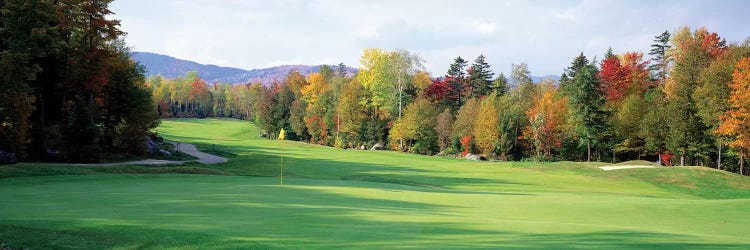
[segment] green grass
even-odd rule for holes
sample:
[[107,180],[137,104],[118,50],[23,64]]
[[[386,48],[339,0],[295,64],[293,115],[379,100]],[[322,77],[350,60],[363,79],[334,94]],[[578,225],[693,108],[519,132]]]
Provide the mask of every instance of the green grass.
[[[667,168],[602,171],[597,168],[601,163],[531,163],[481,162],[389,152],[343,150],[287,141],[270,141],[259,137],[256,129],[247,122],[231,120],[165,120],[157,131],[167,139],[194,143],[204,150],[216,149],[231,160],[227,163],[216,165],[191,165],[183,167],[148,167],[140,166],[111,168],[37,166],[33,165],[0,166],[0,211],[0,244],[13,248],[125,249],[162,248],[255,248],[264,249],[287,248],[307,249],[312,248],[591,248],[595,249],[630,248],[673,248],[750,249],[750,240],[743,236],[750,220],[744,216],[750,209],[750,182],[748,178],[704,168]],[[279,163],[282,152],[284,159],[284,187],[278,185]]]

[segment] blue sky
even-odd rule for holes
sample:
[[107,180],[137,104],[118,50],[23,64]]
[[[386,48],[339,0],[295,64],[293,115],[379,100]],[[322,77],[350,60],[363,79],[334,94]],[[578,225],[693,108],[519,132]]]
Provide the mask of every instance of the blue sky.
[[699,27],[704,26],[731,42],[740,42],[750,36],[750,1],[732,0],[702,1],[614,1],[599,0],[569,1],[424,1],[288,0],[266,1],[220,0],[118,0],[109,7],[122,22],[122,29],[127,33],[126,42],[136,50],[164,54],[201,63],[250,69],[289,64],[337,64],[341,62],[357,67],[364,48],[403,49],[415,52],[425,59],[425,68],[435,76],[443,75],[456,55],[471,60],[484,53],[495,72],[509,72],[512,63],[528,63],[532,75],[560,74],[581,51],[590,57],[602,55],[611,46],[615,52],[640,51],[647,53],[653,37],[666,30],[672,32],[682,26]]

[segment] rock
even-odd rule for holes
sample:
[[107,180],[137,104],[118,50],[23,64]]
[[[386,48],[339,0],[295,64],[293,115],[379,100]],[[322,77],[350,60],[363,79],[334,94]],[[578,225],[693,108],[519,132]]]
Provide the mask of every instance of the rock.
[[359,148],[359,150],[366,150],[366,149],[365,145],[361,145]]
[[379,143],[377,143],[369,150],[384,150],[384,148],[383,144]]
[[45,156],[55,158],[53,157],[58,157],[60,156],[60,152],[59,150],[51,149],[46,149],[45,152],[46,152]]
[[169,151],[162,149],[158,152],[161,154],[166,156],[170,156],[172,155]]
[[148,154],[152,154],[156,153],[158,148],[156,143],[151,137],[147,137],[147,138],[146,142],[147,146],[146,150]]
[[44,159],[47,161],[58,161],[60,158],[61,154],[59,150],[51,149],[46,149],[45,152]]
[[441,151],[434,156],[446,156],[447,152],[446,154],[446,151]]
[[17,163],[17,158],[15,153],[8,152],[4,151],[0,151],[0,165],[10,164],[14,164]]
[[486,161],[487,160],[486,157],[482,156],[483,155],[478,155],[469,153],[463,158],[470,160],[482,161]]

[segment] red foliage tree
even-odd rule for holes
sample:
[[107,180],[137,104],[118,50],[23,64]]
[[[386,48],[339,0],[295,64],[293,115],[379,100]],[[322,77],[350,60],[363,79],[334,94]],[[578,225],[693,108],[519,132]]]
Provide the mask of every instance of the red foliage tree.
[[197,100],[204,100],[208,95],[208,88],[205,82],[200,78],[195,78],[191,84],[191,88],[189,92],[189,98],[191,102]]
[[606,95],[607,101],[617,103],[619,103],[627,94],[638,91],[642,92],[651,84],[648,78],[648,71],[647,69],[648,61],[642,61],[642,52],[627,52],[622,57],[612,56],[602,61],[599,76],[601,80],[601,86],[602,90]]
[[448,87],[449,89],[448,82],[450,79],[447,77],[443,79],[437,79],[433,80],[431,84],[424,90],[423,95],[427,97],[434,102],[439,102],[446,98],[448,93]]

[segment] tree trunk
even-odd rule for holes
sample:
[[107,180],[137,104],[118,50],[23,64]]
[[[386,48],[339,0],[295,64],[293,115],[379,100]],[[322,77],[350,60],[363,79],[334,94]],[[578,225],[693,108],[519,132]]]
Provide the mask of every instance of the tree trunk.
[[112,126],[111,119],[112,101],[107,101],[107,106],[105,114],[104,129],[104,136],[105,144],[104,148],[107,150],[111,150],[111,147],[108,146],[112,144],[109,138],[109,136],[110,130],[113,125]]
[[681,154],[680,157],[680,165],[683,166],[684,166],[684,164],[685,158],[683,154]]
[[743,159],[744,154],[744,150],[742,149],[740,149],[740,174],[743,175],[744,175],[744,157]]
[[399,92],[399,111],[398,115],[399,119],[402,115],[402,100],[403,86],[401,82],[401,78],[399,73],[397,77],[397,81]]
[[717,165],[717,169],[721,170],[722,158],[722,143],[720,142],[718,146],[718,154]]
[[45,101],[44,103],[45,97],[45,89],[44,87],[45,83],[40,83],[40,91],[39,95],[41,119],[41,124],[43,129],[46,128],[46,120]]
[[591,158],[591,149],[590,136],[589,131],[586,131],[587,147],[587,162],[590,162]]
[[90,93],[89,96],[89,116],[90,124],[94,124],[94,118],[93,120],[94,112],[94,100],[93,93]]
[[665,165],[663,161],[662,160],[662,153],[663,152],[659,151],[657,153],[658,158],[657,156],[658,159],[657,162],[659,166]]

